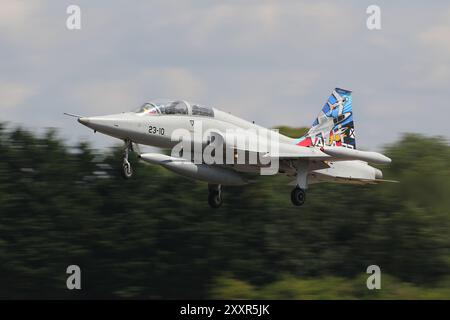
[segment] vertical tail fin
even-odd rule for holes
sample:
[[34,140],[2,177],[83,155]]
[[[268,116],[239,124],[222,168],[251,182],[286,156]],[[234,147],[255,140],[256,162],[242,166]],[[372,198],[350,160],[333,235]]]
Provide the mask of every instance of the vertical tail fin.
[[335,88],[307,133],[296,141],[296,144],[302,146],[339,146],[356,149],[356,144],[354,128],[351,91],[345,90],[346,89]]

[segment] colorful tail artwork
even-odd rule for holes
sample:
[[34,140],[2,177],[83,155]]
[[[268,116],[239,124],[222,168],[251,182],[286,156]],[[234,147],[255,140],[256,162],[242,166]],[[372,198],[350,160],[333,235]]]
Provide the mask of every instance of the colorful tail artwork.
[[356,149],[356,139],[355,141],[351,91],[345,90],[346,89],[335,88],[309,130],[303,137],[297,139],[296,144],[300,146],[339,146]]

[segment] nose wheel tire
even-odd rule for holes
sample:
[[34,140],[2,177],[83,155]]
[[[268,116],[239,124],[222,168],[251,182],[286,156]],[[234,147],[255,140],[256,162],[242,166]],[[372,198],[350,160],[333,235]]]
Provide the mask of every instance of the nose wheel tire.
[[210,193],[208,198],[208,202],[211,208],[218,208],[222,205],[223,201],[223,200],[220,194],[216,193]]
[[128,179],[132,177],[133,173],[133,171],[130,163],[126,160],[123,163],[122,169],[122,174],[125,179]]
[[132,144],[130,140],[125,140],[124,156],[123,160],[122,169],[122,176],[126,179],[132,178],[133,172],[130,162],[128,160],[129,151],[132,151]]
[[304,204],[306,196],[305,190],[302,189],[298,187],[297,187],[293,189],[291,193],[291,199],[292,203],[296,206],[300,206]]
[[209,191],[208,202],[211,208],[218,208],[222,205],[223,201],[222,197],[221,186],[219,185],[209,185],[208,187]]

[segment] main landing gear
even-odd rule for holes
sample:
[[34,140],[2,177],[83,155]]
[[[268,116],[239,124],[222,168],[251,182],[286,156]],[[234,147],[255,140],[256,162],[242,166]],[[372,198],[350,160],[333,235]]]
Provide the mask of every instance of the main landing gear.
[[292,203],[296,206],[300,206],[304,204],[306,197],[306,193],[305,191],[308,185],[309,161],[298,160],[295,165],[297,173],[296,180],[296,187],[292,190],[291,195],[291,199]]
[[209,194],[208,198],[208,202],[212,209],[213,208],[219,208],[222,204],[223,203],[221,186],[220,184],[218,185],[209,184],[208,186]]
[[292,190],[291,195],[291,199],[292,203],[296,206],[300,206],[304,204],[306,196],[306,194],[305,190],[297,186]]
[[126,179],[132,178],[133,172],[130,162],[128,160],[129,151],[132,151],[132,144],[130,140],[126,140],[125,143],[124,155],[122,167],[122,176]]

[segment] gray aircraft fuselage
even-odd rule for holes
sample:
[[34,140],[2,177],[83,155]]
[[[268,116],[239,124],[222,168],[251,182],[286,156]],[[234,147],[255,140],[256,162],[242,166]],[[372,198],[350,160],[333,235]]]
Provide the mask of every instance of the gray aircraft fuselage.
[[[133,144],[138,144],[174,150],[179,141],[176,137],[180,130],[192,134],[193,141],[201,142],[202,149],[217,138],[226,146],[232,146],[235,153],[237,150],[261,156],[265,159],[277,160],[278,166],[274,174],[282,174],[292,177],[296,186],[291,195],[292,202],[296,205],[304,204],[305,190],[309,184],[324,182],[333,182],[353,184],[368,184],[382,182],[382,171],[371,166],[367,162],[383,164],[390,163],[390,159],[380,153],[363,151],[341,145],[341,141],[348,138],[348,121],[341,125],[352,114],[350,110],[346,117],[342,117],[342,112],[336,113],[322,111],[312,128],[304,137],[293,139],[270,129],[265,128],[215,108],[209,108],[181,101],[146,103],[136,111],[95,117],[77,117],[80,123],[94,130],[125,141],[126,145],[123,166],[125,178],[129,178],[132,174],[131,166],[128,160],[128,150],[133,150]],[[263,166],[262,161],[255,163],[214,163],[192,161],[192,152],[187,157],[183,154],[170,156],[159,153],[139,153],[140,159],[153,164],[157,164],[186,177],[208,182],[210,194],[209,203],[213,208],[222,205],[221,185],[237,185],[247,183],[241,173],[257,173]],[[264,143],[235,146],[234,142],[243,137],[245,141],[264,140]],[[351,108],[351,99],[346,99],[347,109]],[[348,95],[350,91],[335,89]],[[226,135],[230,130],[235,135]],[[324,144],[329,140],[334,144]],[[272,145],[276,145],[277,149],[271,149]],[[337,90],[332,94],[337,96]]]

